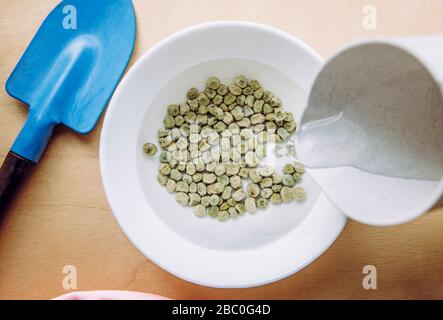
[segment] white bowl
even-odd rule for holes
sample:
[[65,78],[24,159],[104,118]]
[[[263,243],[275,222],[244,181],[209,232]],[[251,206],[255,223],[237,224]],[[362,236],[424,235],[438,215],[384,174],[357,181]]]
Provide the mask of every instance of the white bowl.
[[163,40],[140,58],[123,79],[117,89],[108,108],[102,129],[100,147],[100,163],[105,192],[118,223],[131,241],[145,256],[166,270],[183,279],[199,284],[214,287],[248,287],[269,283],[293,274],[311,262],[325,251],[340,233],[347,220],[326,198],[309,178],[305,177],[304,185],[308,194],[307,202],[272,206],[253,215],[247,214],[234,221],[221,223],[208,217],[198,219],[189,208],[181,207],[167,191],[157,183],[158,157],[149,158],[142,153],[142,143],[149,141],[156,142],[156,131],[161,126],[167,104],[183,101],[186,90],[193,86],[203,87],[208,76],[214,75],[226,82],[232,80],[235,75],[241,74],[261,80],[264,87],[272,91],[282,99],[287,109],[293,112],[298,121],[303,111],[311,85],[322,64],[322,59],[304,43],[276,29],[254,23],[238,22],[216,22],[201,25],[182,31]]

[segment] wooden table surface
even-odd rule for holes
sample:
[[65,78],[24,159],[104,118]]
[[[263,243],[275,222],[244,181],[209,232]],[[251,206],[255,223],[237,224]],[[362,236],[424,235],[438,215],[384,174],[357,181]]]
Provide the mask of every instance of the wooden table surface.
[[[396,227],[378,228],[363,225],[350,221],[338,239],[326,253],[306,268],[291,277],[262,287],[247,289],[212,289],[188,283],[169,274],[148,260],[132,246],[115,221],[105,198],[100,177],[98,153],[101,121],[98,128],[87,136],[76,135],[65,128],[58,128],[41,162],[24,187],[18,200],[10,209],[9,215],[0,233],[0,298],[46,299],[67,292],[62,285],[64,265],[73,265],[77,268],[78,290],[119,289],[152,292],[174,298],[192,299],[197,298],[221,299],[242,298],[250,299],[377,298],[443,298],[443,210],[441,206],[413,222]],[[250,20],[272,25],[300,38],[326,57],[348,42],[365,36],[384,35],[394,36],[424,34],[443,32],[443,1],[439,0],[240,0],[134,0],[138,28],[136,45],[131,64],[162,38],[183,28],[203,22],[217,20]],[[5,81],[43,19],[58,0],[0,0],[0,158],[3,159],[18,133],[26,117],[26,108],[6,94],[4,87]],[[366,265],[375,265],[378,273],[378,290],[364,290],[362,286],[362,268]],[[363,7],[369,4],[377,8],[377,27],[374,31],[363,28]]]

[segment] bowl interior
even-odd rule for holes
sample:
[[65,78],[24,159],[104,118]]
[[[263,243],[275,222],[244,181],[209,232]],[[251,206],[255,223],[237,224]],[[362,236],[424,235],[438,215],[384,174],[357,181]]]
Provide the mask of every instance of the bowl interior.
[[[147,107],[143,120],[138,130],[139,134],[137,139],[139,148],[135,150],[140,187],[143,191],[147,200],[154,211],[169,227],[182,236],[199,245],[218,250],[236,250],[265,245],[273,241],[297,226],[310,211],[319,196],[319,190],[306,175],[302,184],[309,196],[303,204],[295,202],[287,204],[271,205],[265,210],[260,210],[255,214],[247,214],[236,219],[223,223],[209,217],[199,218],[194,215],[191,207],[183,207],[175,202],[175,193],[168,193],[164,187],[160,186],[156,180],[159,163],[158,157],[153,158],[147,156],[141,152],[141,147],[145,142],[157,140],[156,135],[157,131],[162,125],[162,120],[166,113],[166,108],[169,104],[184,102],[186,90],[194,86],[203,91],[207,78],[213,75],[218,77],[223,83],[230,84],[236,75],[243,74],[249,79],[259,79],[265,89],[270,90],[282,99],[285,109],[293,113],[297,123],[305,106],[307,94],[297,84],[277,69],[264,64],[242,59],[217,59],[198,64],[180,72],[163,86]],[[289,143],[282,143],[276,163],[277,170],[281,170],[282,164],[294,161]],[[267,145],[269,155],[275,150],[275,145]]]

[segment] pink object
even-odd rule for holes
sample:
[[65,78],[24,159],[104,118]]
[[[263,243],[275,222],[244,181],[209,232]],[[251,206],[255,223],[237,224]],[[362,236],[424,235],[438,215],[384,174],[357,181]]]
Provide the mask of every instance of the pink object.
[[108,290],[104,290],[100,291],[86,291],[72,292],[53,298],[53,300],[170,300],[169,298],[154,294],[130,291],[118,290],[114,291]]

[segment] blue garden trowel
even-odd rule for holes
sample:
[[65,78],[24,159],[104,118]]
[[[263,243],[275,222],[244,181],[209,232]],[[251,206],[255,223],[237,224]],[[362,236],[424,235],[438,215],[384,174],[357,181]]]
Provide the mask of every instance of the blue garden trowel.
[[62,124],[82,134],[90,132],[95,126],[129,61],[134,46],[136,26],[134,10],[130,0],[65,0],[55,7],[45,20],[31,42],[7,81],[6,89],[9,94],[29,106],[29,114],[25,124],[7,156],[0,170],[0,223],[5,215],[7,205],[12,199],[25,175],[39,160],[52,134],[54,126]]

